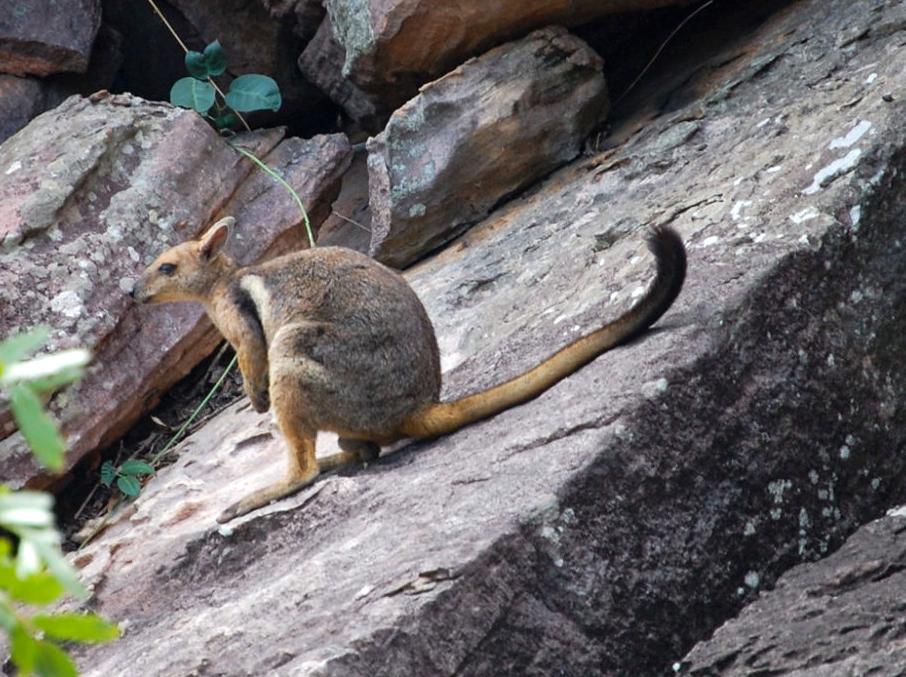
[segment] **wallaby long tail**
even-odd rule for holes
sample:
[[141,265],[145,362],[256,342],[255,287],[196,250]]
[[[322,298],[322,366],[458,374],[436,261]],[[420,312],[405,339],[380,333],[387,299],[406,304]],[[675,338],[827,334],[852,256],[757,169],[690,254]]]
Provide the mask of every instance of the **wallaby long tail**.
[[547,389],[606,351],[638,336],[658,320],[668,309],[677,297],[684,282],[686,270],[686,251],[680,236],[671,228],[662,226],[653,229],[647,241],[649,248],[655,256],[657,271],[653,285],[641,300],[622,316],[593,332],[574,341],[532,369],[510,380],[481,392],[450,402],[435,403],[413,414],[404,424],[401,432],[412,438],[430,438],[446,434],[534,398]]

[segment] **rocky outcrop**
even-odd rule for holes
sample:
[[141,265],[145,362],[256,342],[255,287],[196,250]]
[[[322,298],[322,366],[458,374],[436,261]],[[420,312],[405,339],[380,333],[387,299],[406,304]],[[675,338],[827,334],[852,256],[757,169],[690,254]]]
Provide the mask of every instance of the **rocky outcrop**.
[[395,267],[404,267],[448,241],[485,216],[501,199],[531,184],[574,157],[594,125],[607,117],[608,103],[600,58],[583,42],[558,27],[536,31],[520,41],[503,45],[471,60],[440,79],[424,86],[419,94],[394,113],[383,132],[367,142],[372,236],[369,254]]
[[906,353],[906,259],[903,255],[902,215],[906,209],[906,132],[902,124],[906,52],[893,49],[906,24],[906,5],[872,0],[801,0],[757,27],[746,24],[746,10],[723,14],[710,32],[692,33],[637,91],[639,116],[613,120],[612,150],[577,161],[496,211],[442,252],[407,272],[438,330],[448,398],[509,378],[627,307],[652,275],[641,237],[648,224],[671,224],[688,243],[690,266],[686,288],[658,328],[593,362],[537,399],[442,439],[406,447],[363,469],[323,478],[299,495],[219,529],[212,518],[238,496],[270,482],[283,470],[282,442],[268,420],[238,403],[180,446],[178,460],[149,482],[138,502],[74,560],[95,588],[94,609],[128,622],[128,633],[114,644],[76,649],[87,675],[122,674],[138,663],[160,674],[448,675],[662,675],[685,654],[794,563],[831,552],[862,523],[904,500]]
[[449,4],[418,0],[370,0],[364,3],[347,0],[327,0],[328,20],[300,58],[299,65],[303,73],[326,92],[355,119],[372,125],[416,94],[419,86],[442,75],[468,59],[498,45],[550,24],[577,25],[614,13],[644,10],[671,5],[688,4],[688,0],[586,0],[572,1],[522,0],[489,3],[477,0]]
[[834,554],[823,561],[799,565],[782,576],[774,589],[763,594],[736,618],[719,628],[712,638],[696,646],[679,665],[678,674],[695,676],[756,674],[777,675],[874,675],[880,677],[901,675],[906,661],[906,643],[903,638],[903,590],[906,585],[906,509],[900,508],[888,516],[862,527]]
[[63,72],[84,72],[87,68],[93,42],[100,25],[101,15],[100,0],[59,0],[55,2],[17,2],[14,8],[7,6],[0,15],[0,73],[43,76]]
[[[67,468],[87,452],[116,439],[173,384],[221,340],[197,307],[132,307],[127,295],[136,276],[163,248],[193,236],[225,210],[233,211],[239,225],[233,254],[243,263],[300,241],[301,217],[290,195],[257,170],[230,147],[198,115],[163,104],[148,103],[127,95],[102,95],[88,99],[73,97],[0,146],[0,277],[1,335],[45,323],[54,329],[49,350],[81,345],[94,351],[94,363],[83,381],[55,397],[54,407],[68,440]],[[238,138],[237,142],[275,166],[298,191],[314,219],[324,219],[339,187],[339,178],[349,161],[349,148],[344,136],[318,137],[309,142],[284,140],[279,129]],[[0,442],[0,476],[13,487],[46,483],[16,434]]]

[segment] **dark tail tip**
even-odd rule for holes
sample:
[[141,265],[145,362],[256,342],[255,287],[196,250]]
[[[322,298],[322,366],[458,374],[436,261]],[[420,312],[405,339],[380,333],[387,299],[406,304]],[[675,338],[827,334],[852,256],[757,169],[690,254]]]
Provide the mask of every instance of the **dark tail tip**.
[[680,293],[685,279],[687,265],[686,250],[681,237],[674,229],[664,225],[652,227],[647,239],[648,247],[656,258],[657,272],[657,280],[656,285],[663,288],[655,310],[652,314],[655,318],[659,318],[672,304]]

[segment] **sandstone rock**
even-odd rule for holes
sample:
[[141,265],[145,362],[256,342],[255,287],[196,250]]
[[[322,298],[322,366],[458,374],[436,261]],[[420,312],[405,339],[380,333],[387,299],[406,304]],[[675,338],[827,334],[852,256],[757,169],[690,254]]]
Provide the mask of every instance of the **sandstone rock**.
[[[243,263],[299,241],[300,216],[288,193],[260,173],[236,153],[197,115],[165,104],[147,103],[126,94],[88,100],[75,97],[37,119],[0,147],[0,314],[2,335],[44,323],[54,328],[49,350],[81,345],[94,350],[95,360],[85,380],[55,397],[55,410],[68,437],[67,468],[88,452],[115,439],[169,387],[212,349],[220,339],[199,308],[188,305],[133,307],[126,296],[136,275],[165,247],[195,235],[227,208],[238,220],[235,255]],[[275,166],[300,193],[314,219],[323,218],[339,187],[339,177],[348,162],[349,149],[344,136],[319,137],[307,143],[292,139],[276,147],[283,132],[274,130],[243,137],[238,141]],[[18,434],[0,442],[0,477],[13,486],[46,484],[48,478],[35,467]]]
[[[658,327],[632,344],[608,353],[531,402],[445,438],[399,450],[365,469],[325,478],[299,495],[218,531],[211,518],[243,492],[267,483],[283,470],[282,444],[266,419],[239,405],[180,446],[178,461],[149,482],[133,511],[75,557],[89,581],[96,584],[92,608],[130,623],[118,643],[76,649],[84,675],[127,674],[137,664],[158,674],[403,675],[661,675],[744,605],[748,579],[769,586],[789,565],[833,551],[856,527],[903,497],[906,370],[906,275],[901,216],[906,208],[906,129],[902,126],[906,52],[895,47],[906,18],[906,5],[872,0],[808,0],[792,4],[761,27],[749,26],[745,10],[723,13],[711,33],[690,33],[654,75],[641,128],[634,118],[613,121],[622,145],[564,168],[463,235],[455,245],[408,272],[436,324],[444,359],[447,396],[455,396],[514,375],[626,307],[651,274],[641,238],[646,224],[672,224],[686,237],[691,261],[686,289]],[[654,104],[667,101],[659,117],[649,116]]]
[[15,3],[15,8],[8,8],[0,14],[0,73],[43,76],[61,72],[84,72],[87,68],[93,41],[100,25],[101,13],[100,0],[39,0]]
[[444,77],[423,87],[421,93],[395,112],[382,133],[368,141],[372,223],[371,255],[393,266],[404,267],[458,235],[481,218],[504,197],[532,183],[578,155],[583,141],[594,125],[605,118],[609,103],[599,57],[583,42],[558,27],[536,31],[520,41],[501,46],[467,62]]
[[88,69],[86,73],[53,75],[42,79],[7,75],[0,75],[0,143],[23,127],[37,115],[57,105],[70,95],[77,93],[85,95],[110,87],[121,62],[121,37],[115,31],[102,26],[97,35],[92,51]]
[[[481,0],[470,0],[453,4],[408,0],[370,0],[364,3],[350,0],[328,0],[326,4],[330,25],[321,27],[322,39],[311,42],[300,60],[300,67],[308,79],[317,84],[354,118],[372,124],[416,94],[419,86],[442,75],[469,58],[497,45],[550,24],[573,26],[613,13],[645,10],[671,5],[688,4],[688,0],[581,0],[573,1],[523,0],[488,3]],[[328,31],[334,40],[326,39]]]
[[336,201],[332,206],[332,213],[322,224],[319,230],[317,243],[322,246],[343,246],[368,254],[371,241],[371,213],[369,205],[369,185],[367,163],[367,155],[363,152],[356,154],[348,171],[344,174],[341,189]]
[[326,12],[320,0],[260,0],[272,16],[283,21],[288,21],[292,26],[294,33],[307,42],[313,37],[322,22]]
[[773,674],[778,675],[876,675],[880,677],[901,675],[906,661],[906,642],[903,637],[903,590],[906,585],[906,511],[902,507],[891,515],[864,526],[848,539],[841,549],[823,561],[796,566],[780,578],[775,589],[763,594],[737,617],[718,629],[714,636],[696,646],[681,663],[683,675]]

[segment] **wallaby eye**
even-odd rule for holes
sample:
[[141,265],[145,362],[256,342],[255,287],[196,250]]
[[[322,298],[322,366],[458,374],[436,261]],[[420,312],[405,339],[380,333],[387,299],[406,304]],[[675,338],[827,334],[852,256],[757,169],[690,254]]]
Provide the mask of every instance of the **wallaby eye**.
[[164,263],[159,266],[158,270],[163,274],[168,276],[172,276],[175,272],[177,267],[175,264],[169,263]]

